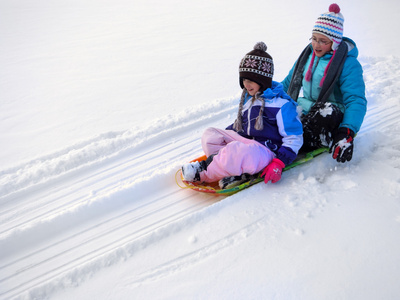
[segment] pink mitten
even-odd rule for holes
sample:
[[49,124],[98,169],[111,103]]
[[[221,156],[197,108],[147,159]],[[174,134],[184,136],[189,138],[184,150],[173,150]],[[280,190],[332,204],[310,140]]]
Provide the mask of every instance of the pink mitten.
[[280,160],[276,158],[274,158],[269,165],[266,166],[261,175],[261,177],[265,177],[263,182],[267,183],[271,180],[272,184],[280,180],[282,174],[282,170],[285,166],[285,164]]

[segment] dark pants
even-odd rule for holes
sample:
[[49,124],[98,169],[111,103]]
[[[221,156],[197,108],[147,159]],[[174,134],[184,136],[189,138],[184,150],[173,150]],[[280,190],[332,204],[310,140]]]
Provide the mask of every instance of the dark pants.
[[328,102],[324,103],[318,102],[312,107],[307,115],[303,115],[301,119],[303,126],[303,137],[304,141],[302,149],[304,151],[310,150],[322,147],[327,147],[331,144],[333,137],[333,133],[339,126],[343,119],[343,114],[339,108],[335,105]]

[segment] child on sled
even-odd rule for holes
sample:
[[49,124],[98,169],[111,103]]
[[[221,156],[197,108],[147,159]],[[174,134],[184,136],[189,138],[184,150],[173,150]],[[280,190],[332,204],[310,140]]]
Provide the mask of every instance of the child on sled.
[[[312,30],[311,42],[303,51],[283,82],[284,89],[299,105],[302,109],[302,119],[304,134],[304,149],[309,150],[329,146],[333,158],[342,163],[352,160],[353,148],[353,142],[355,135],[359,130],[365,116],[367,107],[367,101],[365,97],[365,87],[362,67],[357,59],[358,50],[354,41],[343,36],[343,25],[344,19],[337,4],[331,4],[328,12],[321,14],[317,19]],[[303,94],[300,98],[299,93],[302,88]]]
[[225,129],[209,128],[205,131],[202,137],[202,147],[207,157],[205,161],[185,164],[182,168],[183,179],[192,182],[214,182],[218,181],[221,188],[229,188],[246,180],[252,175],[264,170],[262,175],[266,184],[268,181],[277,182],[281,177],[282,169],[296,158],[297,154],[303,143],[302,132],[302,126],[296,110],[297,105],[283,90],[283,85],[272,80],[274,69],[272,57],[266,52],[267,46],[262,41],[254,45],[254,49],[241,60],[239,68],[239,80],[242,92],[237,118],[234,123]]

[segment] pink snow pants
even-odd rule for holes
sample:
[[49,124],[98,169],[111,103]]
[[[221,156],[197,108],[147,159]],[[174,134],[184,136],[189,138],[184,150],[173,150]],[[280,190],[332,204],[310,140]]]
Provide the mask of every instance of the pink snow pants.
[[206,182],[214,182],[228,176],[237,176],[245,173],[254,174],[259,172],[267,166],[274,158],[275,154],[265,146],[254,140],[244,138],[232,130],[223,130],[215,128],[207,128],[203,134],[202,139],[202,147],[207,157],[213,154],[216,154],[206,170],[200,173],[200,180]]

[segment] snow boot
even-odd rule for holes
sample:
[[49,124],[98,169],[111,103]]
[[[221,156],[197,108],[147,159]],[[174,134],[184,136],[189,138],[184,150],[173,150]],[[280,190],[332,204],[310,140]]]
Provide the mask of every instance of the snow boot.
[[219,181],[219,187],[222,189],[229,189],[239,185],[245,182],[250,180],[256,176],[245,173],[244,174],[237,176],[229,176],[224,178]]
[[213,161],[213,156],[214,158],[215,154],[211,154],[206,160],[198,162],[199,161],[188,163],[182,166],[182,174],[185,181],[193,182],[200,181],[200,173],[203,171],[207,170],[208,165]]
[[197,182],[200,181],[200,172],[204,171],[206,169],[206,165],[205,161],[201,161],[201,162],[196,161],[196,162],[187,163],[182,166],[182,174],[185,181],[193,182]]

